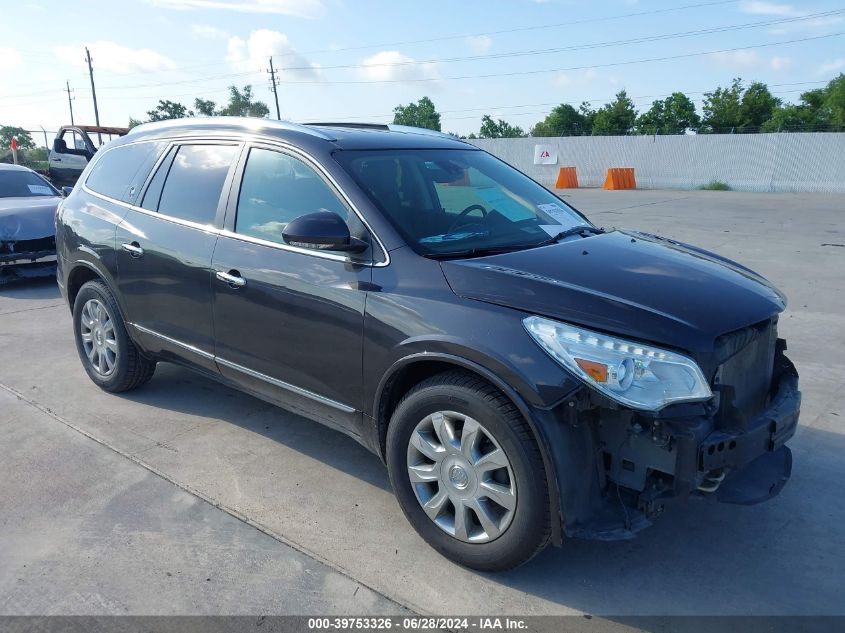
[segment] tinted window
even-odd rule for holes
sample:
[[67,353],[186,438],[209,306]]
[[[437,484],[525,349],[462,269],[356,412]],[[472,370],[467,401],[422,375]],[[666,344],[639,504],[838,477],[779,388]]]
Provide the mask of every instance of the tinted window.
[[162,160],[158,169],[146,189],[141,207],[153,211],[157,211],[161,196],[162,190],[172,162],[172,156],[175,150],[171,149],[166,157]]
[[115,199],[132,202],[136,197],[151,166],[150,162],[155,159],[163,143],[148,142],[120,146],[110,150],[106,150],[93,167],[86,181],[86,186],[98,193]]
[[487,248],[506,249],[530,248],[571,227],[589,222],[547,189],[482,150],[444,150],[339,151],[334,155],[416,251],[422,254],[465,252]]
[[244,172],[238,202],[235,231],[239,233],[270,241],[281,242],[283,229],[288,222],[302,215],[318,211],[333,211],[348,221],[348,211],[327,183],[305,162],[280,152],[256,148],[250,151]]
[[38,174],[29,171],[14,169],[0,169],[0,198],[17,197],[59,196],[58,191]]
[[237,146],[207,145],[184,145],[179,148],[175,156],[162,191],[158,211],[170,216],[203,224],[211,224],[215,217],[224,182],[237,150]]

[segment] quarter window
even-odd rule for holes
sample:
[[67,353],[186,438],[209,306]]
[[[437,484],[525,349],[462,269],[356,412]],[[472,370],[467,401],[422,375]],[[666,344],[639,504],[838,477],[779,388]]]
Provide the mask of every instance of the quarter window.
[[253,147],[250,151],[244,171],[238,201],[235,228],[236,233],[275,242],[282,242],[282,231],[288,222],[304,214],[320,211],[333,211],[348,222],[348,210],[327,183],[306,163],[292,156],[275,151]]
[[163,143],[159,142],[146,142],[120,146],[108,151],[96,162],[86,180],[86,186],[98,193],[122,201],[133,202],[139,191],[144,179],[149,172],[150,166],[149,161],[156,157]]
[[182,145],[177,151],[164,184],[157,210],[166,215],[202,224],[212,224],[216,215],[225,179],[237,151],[237,147],[233,145]]

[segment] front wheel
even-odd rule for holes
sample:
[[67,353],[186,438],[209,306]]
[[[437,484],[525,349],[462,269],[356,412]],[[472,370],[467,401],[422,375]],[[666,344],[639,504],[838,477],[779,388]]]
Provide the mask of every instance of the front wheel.
[[73,317],[74,334],[78,353],[86,372],[94,383],[108,392],[120,392],[134,389],[149,381],[155,371],[156,363],[142,355],[128,335],[125,324],[112,293],[104,283],[95,280],[85,283],[80,289],[74,302]]
[[548,487],[539,447],[523,417],[505,395],[476,375],[459,370],[443,373],[423,381],[408,393],[398,405],[390,423],[387,438],[387,462],[393,488],[406,517],[421,536],[440,553],[462,565],[483,571],[501,571],[515,567],[529,560],[547,545],[551,531]]

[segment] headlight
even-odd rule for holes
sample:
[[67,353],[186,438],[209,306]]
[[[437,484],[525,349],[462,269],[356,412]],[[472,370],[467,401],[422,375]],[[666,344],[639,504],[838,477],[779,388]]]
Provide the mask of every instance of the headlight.
[[634,408],[655,411],[673,402],[698,401],[711,397],[712,393],[698,365],[691,359],[673,352],[625,340],[536,316],[523,319],[527,331],[548,354],[590,386],[616,401]]

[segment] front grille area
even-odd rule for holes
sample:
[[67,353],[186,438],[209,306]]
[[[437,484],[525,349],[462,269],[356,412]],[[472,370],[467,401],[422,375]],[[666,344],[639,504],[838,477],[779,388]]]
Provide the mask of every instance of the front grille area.
[[714,380],[713,387],[722,393],[722,410],[733,409],[734,413],[739,412],[744,419],[754,416],[766,407],[768,403],[773,375],[777,336],[777,323],[775,318],[744,329],[721,336],[717,341],[717,348],[724,350],[724,359],[718,367]]
[[54,236],[50,236],[41,238],[29,240],[5,241],[0,241],[0,254],[22,253],[48,251],[55,251],[56,245]]

